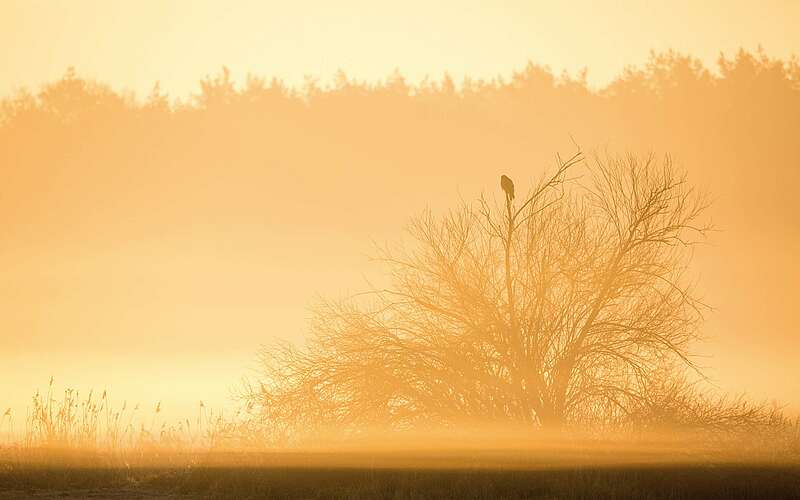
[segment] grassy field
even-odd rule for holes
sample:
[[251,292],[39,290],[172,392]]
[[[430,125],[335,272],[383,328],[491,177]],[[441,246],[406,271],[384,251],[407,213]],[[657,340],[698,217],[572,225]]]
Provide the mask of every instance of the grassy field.
[[616,447],[589,448],[571,445],[516,449],[388,449],[384,448],[301,451],[184,453],[157,451],[112,455],[85,450],[26,450],[21,454],[0,454],[0,499],[19,498],[266,498],[409,499],[413,498],[464,499],[530,498],[535,499],[800,499],[800,462],[781,460],[737,460],[728,455],[701,455],[697,453],[645,453],[642,448]]
[[[583,438],[500,426],[442,432],[363,435],[362,439],[319,441],[314,446],[261,448],[228,446],[224,438],[228,423],[201,406],[195,419],[169,425],[158,420],[160,403],[151,414],[135,414],[136,408],[111,408],[106,393],[79,395],[69,390],[57,397],[51,383],[47,391],[36,395],[16,441],[0,442],[0,500],[15,498],[75,499],[80,498],[278,498],[495,499],[499,498],[576,499],[634,498],[639,499],[800,499],[800,460],[797,423],[763,442],[755,434],[715,441],[675,432]],[[5,429],[14,429],[6,411]]]
[[529,498],[536,499],[600,499],[625,498],[648,499],[800,499],[800,466],[780,466],[694,465],[689,466],[641,467],[585,467],[548,470],[458,469],[270,467],[157,467],[113,468],[34,466],[0,472],[0,498],[257,498],[321,498],[362,499],[375,498],[398,499],[412,498],[465,499]]

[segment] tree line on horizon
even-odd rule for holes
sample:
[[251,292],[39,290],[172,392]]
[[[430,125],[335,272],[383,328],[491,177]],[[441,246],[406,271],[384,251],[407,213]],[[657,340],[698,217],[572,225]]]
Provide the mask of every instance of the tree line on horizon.
[[[569,147],[570,136],[586,147],[639,152],[668,151],[688,167],[692,179],[702,184],[715,183],[715,192],[723,195],[718,204],[750,224],[780,230],[784,203],[796,203],[785,189],[800,178],[793,160],[784,156],[800,129],[800,64],[796,58],[785,61],[742,50],[732,57],[720,56],[715,73],[692,57],[674,52],[654,53],[644,67],[628,67],[605,88],[591,89],[585,76],[555,75],[547,68],[530,63],[507,78],[487,80],[467,79],[459,86],[448,76],[411,85],[398,72],[379,83],[354,82],[341,72],[330,86],[321,86],[311,78],[299,89],[251,75],[243,86],[237,86],[226,69],[200,81],[200,90],[186,99],[171,99],[157,87],[144,99],[83,78],[71,69],[59,80],[43,86],[38,92],[22,90],[1,100],[0,115],[0,160],[18,170],[9,180],[18,193],[34,189],[64,205],[75,176],[92,177],[107,188],[88,195],[113,207],[122,203],[114,190],[132,188],[126,179],[135,179],[135,186],[165,180],[159,188],[174,196],[201,191],[203,182],[216,182],[213,169],[223,165],[232,181],[255,181],[265,188],[288,181],[301,182],[310,199],[359,177],[367,185],[405,178],[405,172],[429,173],[435,165],[437,173],[419,194],[425,200],[445,185],[445,177],[484,172],[488,165],[531,164]],[[768,165],[771,171],[755,184],[746,180],[759,165]],[[383,194],[364,192],[365,202],[383,200]],[[20,210],[31,201],[13,197]],[[43,174],[50,178],[44,191],[39,180]],[[280,189],[268,193],[286,197]],[[186,214],[166,212],[176,218]]]
[[[81,77],[73,71],[36,91],[23,91],[0,100],[0,163],[6,166],[6,189],[0,201],[0,221],[20,241],[46,246],[53,238],[70,241],[160,237],[184,230],[190,218],[194,226],[236,222],[245,230],[260,224],[318,227],[367,235],[401,226],[410,213],[429,205],[443,209],[452,203],[457,192],[481,191],[503,171],[522,181],[532,181],[541,165],[550,165],[552,152],[570,150],[573,137],[587,152],[606,149],[641,154],[669,152],[696,185],[709,187],[716,200],[710,214],[723,230],[714,236],[728,266],[747,270],[752,261],[765,261],[779,302],[789,291],[779,278],[795,265],[792,248],[800,239],[796,216],[800,203],[795,193],[800,177],[800,161],[789,152],[800,133],[800,63],[742,50],[731,57],[721,56],[714,72],[693,57],[673,52],[655,53],[642,67],[629,67],[604,89],[590,89],[584,76],[557,75],[532,63],[505,79],[467,81],[459,87],[450,79],[409,85],[399,73],[380,83],[360,83],[342,76],[325,88],[311,80],[301,89],[254,77],[238,87],[226,72],[202,79],[198,93],[178,103],[157,89],[143,100]],[[743,316],[735,321],[753,331],[767,322],[770,329],[785,330],[794,324],[788,312],[750,323]],[[724,252],[755,236],[759,245],[749,247],[757,254]],[[743,288],[756,288],[761,275],[754,272],[736,279]]]

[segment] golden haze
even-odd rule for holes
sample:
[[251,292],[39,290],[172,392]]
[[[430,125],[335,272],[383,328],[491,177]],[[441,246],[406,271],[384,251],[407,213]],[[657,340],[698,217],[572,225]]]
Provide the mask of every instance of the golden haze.
[[[112,387],[116,394],[151,403],[160,399],[187,409],[204,397],[221,402],[262,343],[273,337],[302,338],[314,293],[333,297],[362,289],[364,273],[376,282],[383,277],[365,262],[372,238],[380,242],[399,238],[407,218],[428,206],[444,211],[462,198],[496,192],[498,175],[506,172],[522,187],[552,164],[552,152],[572,149],[571,135],[586,149],[668,153],[716,198],[712,212],[720,231],[697,251],[696,269],[707,302],[716,307],[704,327],[712,342],[701,347],[722,388],[799,405],[798,343],[793,317],[798,281],[797,162],[790,151],[799,131],[797,62],[786,70],[756,54],[735,55],[735,48],[765,43],[767,54],[788,60],[799,36],[788,28],[797,17],[797,3],[772,2],[757,17],[739,4],[643,11],[637,2],[608,14],[622,31],[592,25],[604,17],[587,7],[568,24],[545,21],[565,18],[557,8],[523,3],[499,9],[470,5],[455,19],[452,5],[433,7],[427,24],[416,20],[413,7],[365,10],[355,3],[307,17],[299,10],[263,4],[225,11],[211,4],[145,3],[134,12],[105,2],[66,4],[5,2],[3,46],[11,47],[0,71],[11,117],[0,132],[0,154],[6,180],[0,203],[4,231],[0,365],[4,381],[2,403],[24,408],[33,387],[45,384],[50,375],[76,387]],[[588,79],[560,80],[541,68],[520,64],[539,55],[555,69],[589,67]],[[672,47],[700,56],[713,74],[681,56],[646,59],[649,49]],[[246,71],[282,76],[297,87],[244,82]],[[456,81],[435,78],[412,88],[391,73],[398,66],[412,83],[449,68]],[[225,64],[233,68],[238,81],[216,72],[198,91],[197,78]],[[462,88],[462,75],[490,80],[500,72],[506,79]],[[339,66],[358,77],[385,83],[371,85],[333,76]],[[329,87],[302,87],[305,73],[326,77]],[[145,99],[156,79],[171,95]],[[101,85],[138,91],[139,103]],[[38,100],[12,93],[27,84]],[[707,23],[722,10],[731,23]],[[726,65],[715,65],[719,49],[727,49]],[[68,65],[78,66],[77,75],[63,77]],[[168,109],[165,105],[179,96],[184,104]],[[639,63],[638,70],[621,71],[626,63]],[[98,78],[99,87],[82,80],[86,75]]]

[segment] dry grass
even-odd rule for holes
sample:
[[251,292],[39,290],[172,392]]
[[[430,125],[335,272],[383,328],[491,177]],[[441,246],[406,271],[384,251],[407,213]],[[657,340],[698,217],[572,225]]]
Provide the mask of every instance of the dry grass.
[[12,408],[8,408],[0,417],[0,456],[41,456],[47,454],[65,455],[75,451],[88,452],[109,456],[129,456],[157,451],[162,454],[168,452],[190,453],[213,449],[222,441],[222,436],[230,434],[233,429],[231,421],[221,412],[216,412],[199,401],[195,416],[170,423],[162,419],[162,406],[160,401],[150,408],[143,408],[138,405],[129,405],[126,400],[119,407],[111,403],[107,390],[100,393],[90,390],[86,394],[71,388],[57,391],[52,377],[45,392],[36,391],[20,425]]
[[198,402],[197,415],[169,424],[164,421],[160,402],[145,410],[125,403],[115,408],[106,392],[56,391],[52,379],[46,391],[36,393],[22,423],[15,422],[13,409],[5,411],[0,418],[0,433],[7,435],[0,447],[0,499],[24,497],[59,498],[109,497],[126,498],[420,498],[800,498],[800,423],[794,422],[766,438],[710,443],[689,435],[668,434],[582,438],[502,428],[472,430],[464,428],[448,433],[409,433],[393,435],[365,432],[359,437],[332,434],[295,448],[266,448],[252,434],[259,428],[241,415],[227,419]]
[[0,459],[14,455],[18,457],[67,456],[78,454],[128,459],[135,456],[188,456],[220,452],[229,457],[236,454],[247,456],[277,452],[285,459],[292,453],[309,453],[315,456],[335,454],[341,459],[361,461],[364,456],[372,457],[421,453],[434,461],[447,462],[442,456],[467,452],[471,454],[502,453],[516,461],[522,456],[549,455],[554,460],[566,453],[601,462],[609,454],[629,463],[657,460],[683,462],[686,458],[711,457],[716,460],[795,462],[800,455],[800,418],[793,421],[782,417],[762,429],[748,429],[747,433],[715,434],[670,430],[657,432],[547,433],[520,427],[476,425],[465,424],[457,428],[387,433],[377,429],[363,429],[357,434],[343,434],[339,428],[316,434],[299,443],[280,446],[263,435],[266,428],[249,414],[238,412],[229,418],[199,401],[195,415],[170,423],[163,419],[161,401],[148,409],[125,402],[116,407],[111,403],[108,392],[96,393],[91,390],[84,394],[70,387],[57,392],[52,377],[45,392],[36,391],[20,427],[11,408],[0,414]]

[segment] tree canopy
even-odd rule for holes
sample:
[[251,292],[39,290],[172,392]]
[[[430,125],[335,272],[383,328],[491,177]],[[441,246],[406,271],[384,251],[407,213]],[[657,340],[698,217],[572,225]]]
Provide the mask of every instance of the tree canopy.
[[345,431],[374,427],[402,429],[431,425],[456,425],[466,422],[506,422],[552,429],[576,425],[594,427],[688,423],[704,427],[725,420],[730,427],[762,421],[771,415],[762,407],[709,399],[695,389],[687,371],[703,376],[693,357],[693,341],[698,338],[704,307],[684,274],[691,257],[690,247],[702,239],[710,227],[704,219],[705,197],[690,187],[668,158],[596,157],[580,179],[574,177],[583,156],[578,152],[524,195],[493,203],[490,198],[463,205],[441,217],[426,212],[410,222],[411,245],[399,250],[386,249],[380,257],[392,279],[390,285],[343,301],[324,301],[315,311],[310,337],[304,347],[281,343],[261,349],[262,377],[245,395],[254,414],[283,437],[329,427]]

